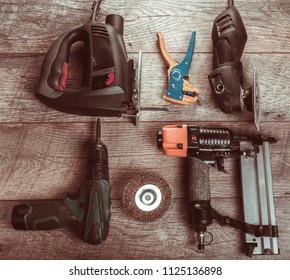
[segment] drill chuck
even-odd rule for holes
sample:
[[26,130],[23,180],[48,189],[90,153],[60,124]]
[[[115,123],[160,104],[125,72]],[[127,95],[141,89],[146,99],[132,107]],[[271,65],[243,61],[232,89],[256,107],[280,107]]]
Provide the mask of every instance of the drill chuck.
[[89,148],[88,153],[88,173],[87,175],[88,179],[98,179],[109,180],[108,156],[108,151],[106,145],[105,146],[101,140],[101,127],[100,120],[98,117],[96,128],[96,140],[93,145]]

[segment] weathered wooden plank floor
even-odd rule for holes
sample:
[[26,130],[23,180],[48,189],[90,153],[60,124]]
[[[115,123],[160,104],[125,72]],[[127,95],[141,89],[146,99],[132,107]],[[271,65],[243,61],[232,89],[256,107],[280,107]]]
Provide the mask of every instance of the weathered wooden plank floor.
[[[121,1],[107,0],[102,4],[99,19],[103,22],[107,14],[116,13],[125,17],[124,39],[129,56],[136,59],[138,50],[143,50],[142,88],[141,107],[167,107],[170,112],[142,112],[140,126],[136,128],[130,121],[119,118],[102,118],[102,138],[109,151],[112,210],[112,218],[109,237],[101,246],[94,246],[83,243],[72,230],[67,228],[46,232],[20,232],[11,228],[10,217],[13,206],[23,200],[61,198],[77,189],[85,177],[87,145],[93,140],[95,118],[65,114],[46,107],[34,95],[39,78],[42,61],[52,42],[63,32],[70,28],[87,21],[90,13],[91,1],[32,1],[7,1],[0,3],[1,24],[0,39],[0,82],[1,88],[0,113],[0,259],[247,259],[243,253],[243,235],[234,229],[221,227],[215,223],[208,230],[214,234],[214,241],[202,255],[196,251],[195,233],[187,222],[187,198],[183,159],[165,157],[156,147],[155,139],[156,131],[164,125],[183,122],[205,126],[229,127],[236,132],[256,134],[250,113],[226,115],[220,111],[212,96],[207,76],[211,71],[212,57],[211,29],[214,18],[226,7],[227,1],[201,1],[197,0],[181,1]],[[288,0],[266,1],[236,1],[234,1],[242,16],[248,32],[248,40],[243,57],[245,80],[246,84],[251,85],[253,67],[258,72],[261,101],[262,134],[275,136],[279,141],[271,146],[273,184],[275,196],[276,214],[280,232],[279,244],[281,252],[279,256],[262,256],[255,259],[290,259],[290,96],[289,92],[290,22],[290,5]],[[164,217],[156,222],[147,224],[134,221],[126,216],[121,204],[123,188],[131,177],[145,171],[153,171],[166,178],[173,191],[172,205]],[[157,30],[163,32],[169,52],[178,60],[183,59],[192,30],[197,32],[196,47],[190,71],[192,84],[200,88],[202,105],[193,107],[182,107],[165,102],[161,97],[166,88],[166,67],[159,54],[156,37]],[[230,173],[224,174],[211,167],[211,193],[213,206],[223,213],[240,219],[242,212],[238,162],[232,159],[226,161],[226,168]],[[77,66],[79,53],[77,51],[72,60]]]

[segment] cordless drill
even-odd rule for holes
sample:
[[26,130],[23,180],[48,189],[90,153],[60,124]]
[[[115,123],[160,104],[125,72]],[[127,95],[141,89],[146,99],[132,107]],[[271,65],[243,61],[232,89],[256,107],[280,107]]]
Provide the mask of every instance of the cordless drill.
[[96,133],[97,137],[95,143],[88,149],[87,174],[86,181],[82,184],[76,193],[68,194],[66,198],[61,200],[44,200],[32,201],[25,204],[14,206],[11,219],[14,229],[19,230],[47,230],[59,228],[59,227],[73,224],[79,236],[84,242],[92,244],[99,244],[107,238],[109,231],[109,226],[111,214],[110,211],[110,193],[111,187],[109,181],[108,154],[107,147],[101,141],[101,130],[100,119],[98,119]]
[[[259,135],[235,135],[230,129],[224,128],[204,128],[192,125],[166,125],[157,134],[157,144],[159,149],[163,149],[164,154],[170,156],[187,157],[188,169],[189,203],[189,216],[190,222],[197,233],[198,245],[198,249],[203,251],[208,242],[205,241],[205,236],[207,232],[207,228],[215,220],[222,225],[228,225],[241,230],[245,233],[245,251],[246,255],[251,256],[254,254],[279,254],[277,239],[278,235],[278,228],[275,223],[275,217],[270,160],[269,143],[275,143],[276,139],[272,137],[266,137]],[[210,180],[209,173],[210,165],[216,164],[219,171],[226,172],[224,165],[224,159],[229,157],[240,158],[241,175],[244,212],[244,221],[236,220],[222,215],[212,208],[210,201]]]

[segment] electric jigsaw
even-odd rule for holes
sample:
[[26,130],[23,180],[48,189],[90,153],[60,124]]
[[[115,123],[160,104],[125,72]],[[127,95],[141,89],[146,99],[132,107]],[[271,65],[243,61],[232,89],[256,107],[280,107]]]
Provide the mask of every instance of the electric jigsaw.
[[[105,23],[100,23],[96,21],[102,0],[93,2],[92,11],[89,22],[74,28],[66,32],[57,39],[50,48],[43,62],[40,81],[37,92],[37,95],[42,102],[48,106],[60,111],[75,114],[94,116],[139,116],[139,110],[138,95],[140,92],[140,77],[136,77],[139,72],[134,67],[134,61],[128,58],[123,38],[124,22],[124,17],[114,14],[107,15]],[[83,73],[81,86],[78,88],[72,88],[68,87],[69,64],[68,64],[71,47],[76,42],[84,42],[83,61]],[[141,52],[139,52],[139,63],[141,60]]]

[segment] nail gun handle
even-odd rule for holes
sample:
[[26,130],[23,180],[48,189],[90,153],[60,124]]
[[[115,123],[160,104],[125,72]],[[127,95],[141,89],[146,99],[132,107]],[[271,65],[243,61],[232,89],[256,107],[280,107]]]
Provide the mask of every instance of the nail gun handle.
[[210,202],[210,186],[209,171],[209,167],[206,163],[199,159],[192,157],[187,157],[188,169],[189,194],[189,209],[190,223],[194,226],[206,226],[212,223],[212,219],[211,209]]
[[29,202],[25,204],[19,205],[14,206],[12,213],[11,219],[12,225],[16,230],[47,230],[59,228],[68,222],[70,215],[69,211],[63,200],[42,200],[38,201]]

